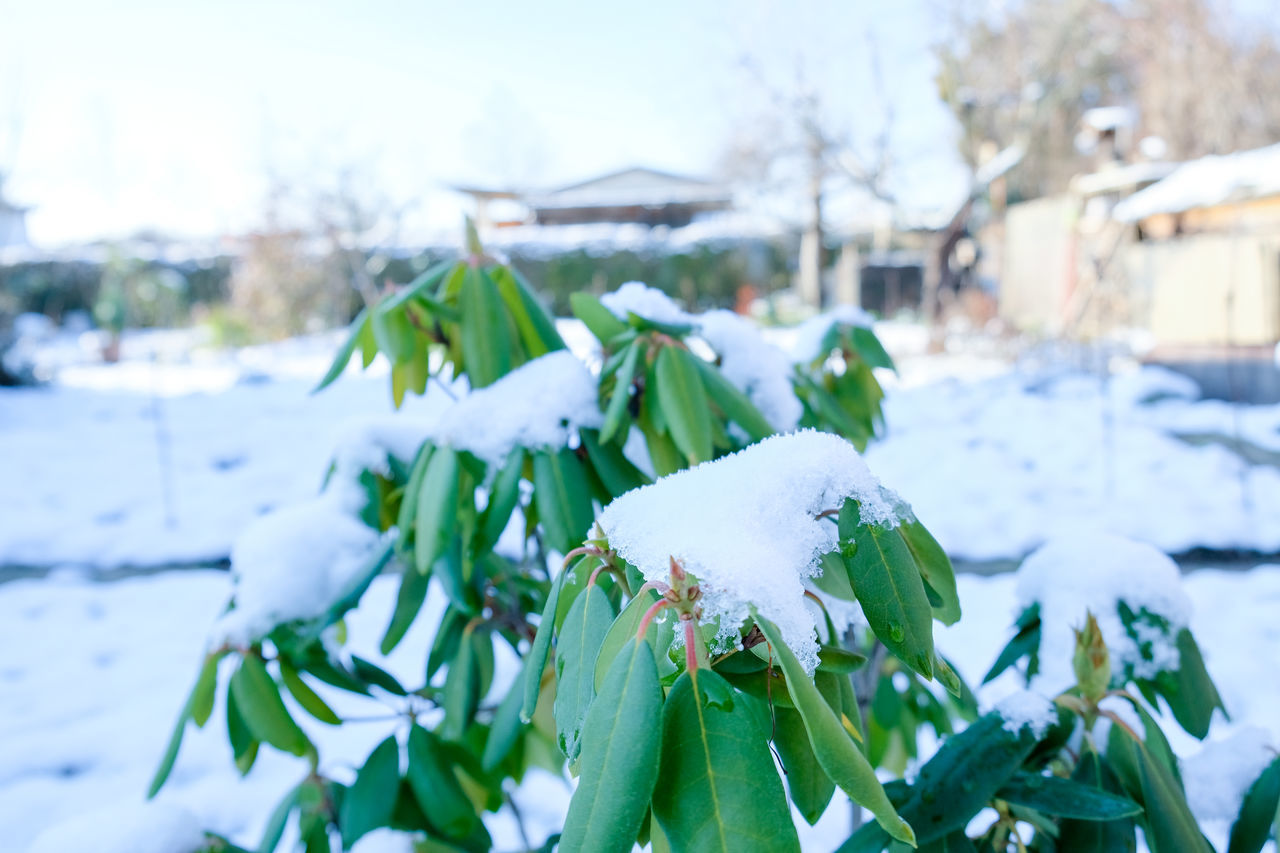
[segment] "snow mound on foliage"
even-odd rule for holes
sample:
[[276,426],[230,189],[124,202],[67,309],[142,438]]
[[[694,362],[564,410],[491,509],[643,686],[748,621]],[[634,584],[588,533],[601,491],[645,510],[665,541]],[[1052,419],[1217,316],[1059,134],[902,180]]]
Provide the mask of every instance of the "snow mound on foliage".
[[[1019,609],[1039,603],[1042,632],[1039,654],[1041,670],[1035,681],[1044,692],[1056,692],[1075,683],[1071,664],[1075,643],[1073,629],[1083,626],[1087,610],[1095,616],[1109,651],[1113,672],[1128,671],[1136,678],[1152,678],[1164,670],[1176,670],[1181,659],[1175,643],[1178,631],[1189,624],[1192,603],[1182,587],[1177,565],[1166,555],[1150,545],[1107,533],[1084,532],[1052,539],[1028,557],[1018,570],[1017,597]],[[1143,609],[1168,623],[1167,631],[1149,622],[1135,622],[1135,629],[1144,645],[1150,643],[1148,656],[1143,654],[1138,642],[1127,632],[1116,609],[1122,601],[1136,614]]]
[[723,376],[746,395],[775,429],[785,432],[795,429],[802,414],[802,406],[795,394],[791,379],[791,365],[785,354],[777,347],[765,340],[754,323],[731,311],[717,310],[705,313],[698,318],[700,336],[708,343],[720,358],[720,369]]
[[67,853],[71,851],[92,851],[96,853],[194,853],[205,845],[205,837],[195,817],[185,809],[157,803],[141,803],[125,802],[83,813],[53,826],[41,833],[27,849],[27,853]]
[[1003,719],[1003,728],[1016,734],[1024,728],[1028,728],[1035,739],[1040,739],[1048,729],[1058,718],[1056,707],[1050,699],[1031,691],[1021,690],[1013,692],[997,703],[994,710]]
[[837,547],[836,524],[816,517],[822,511],[839,508],[848,497],[860,501],[863,521],[896,526],[906,506],[877,480],[853,446],[837,436],[810,430],[769,438],[737,453],[669,476],[617,498],[605,509],[599,521],[611,547],[653,581],[669,579],[669,559],[673,557],[698,579],[703,593],[704,619],[720,621],[717,642],[724,648],[737,642],[738,631],[753,605],[779,628],[783,637],[810,673],[818,665],[814,615],[804,606],[804,580],[818,573],[820,556]]
[[234,609],[226,613],[214,628],[215,640],[245,646],[270,632],[276,625],[293,620],[317,617],[333,604],[371,559],[381,535],[344,510],[339,502],[323,496],[274,511],[252,522],[232,545],[231,568],[234,584]]
[[567,444],[580,428],[598,428],[604,420],[598,406],[596,380],[581,360],[567,350],[557,350],[528,362],[487,387],[474,390],[445,411],[433,432],[436,441],[470,453],[492,464],[500,463],[516,447],[558,447]]
[[1200,751],[1182,762],[1182,776],[1186,790],[1187,802],[1199,822],[1218,821],[1234,822],[1248,789],[1277,754],[1275,745],[1267,731],[1257,726],[1248,726],[1240,729],[1227,738],[1206,743]]
[[791,346],[791,357],[793,362],[799,364],[810,362],[825,354],[822,346],[823,340],[834,325],[841,324],[871,328],[873,321],[871,315],[859,307],[851,305],[841,305],[808,319],[796,327]]
[[668,296],[663,292],[638,281],[623,283],[617,290],[602,295],[600,302],[621,320],[626,321],[630,312],[653,322],[676,325],[684,325],[693,321],[693,317],[682,309]]

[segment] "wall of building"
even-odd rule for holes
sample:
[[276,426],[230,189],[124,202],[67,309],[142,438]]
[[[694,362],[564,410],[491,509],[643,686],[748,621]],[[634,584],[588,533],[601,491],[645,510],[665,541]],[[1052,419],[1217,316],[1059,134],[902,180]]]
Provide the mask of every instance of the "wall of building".
[[1061,331],[1064,315],[1075,279],[1075,241],[1073,228],[1079,202],[1070,196],[1053,196],[1009,206],[1006,214],[1002,248],[994,250],[1000,252],[999,311],[1001,319],[1020,330],[1053,334]]

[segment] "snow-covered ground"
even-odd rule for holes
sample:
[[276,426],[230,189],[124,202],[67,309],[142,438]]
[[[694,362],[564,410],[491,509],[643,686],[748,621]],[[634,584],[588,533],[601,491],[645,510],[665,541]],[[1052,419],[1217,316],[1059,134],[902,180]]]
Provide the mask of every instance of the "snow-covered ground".
[[[125,566],[157,567],[225,558],[238,532],[265,510],[315,495],[344,419],[390,412],[385,373],[349,374],[318,396],[309,393],[336,343],[331,335],[311,340],[190,360],[135,358],[118,366],[66,367],[55,384],[35,390],[0,390],[0,566],[52,568],[48,577],[0,584],[0,825],[5,849],[21,850],[46,827],[92,809],[139,803],[231,582],[225,572],[187,569],[97,583],[95,571]],[[971,355],[906,359],[886,402],[889,437],[866,454],[871,470],[906,498],[954,556],[974,559],[1019,558],[1054,533],[1090,526],[1128,535],[1173,552],[1198,547],[1280,551],[1280,472],[1272,464],[1248,462],[1226,446],[1238,438],[1257,450],[1256,459],[1280,453],[1280,406],[1234,406],[1195,399],[1194,387],[1156,370],[1123,374],[1106,381],[1080,374],[1013,371],[991,359]],[[1191,624],[1233,719],[1216,721],[1211,741],[1257,726],[1272,746],[1280,741],[1280,565],[1239,572],[1198,571],[1184,581],[1194,607]],[[266,749],[249,777],[239,780],[230,759],[220,716],[201,732],[190,731],[161,802],[189,809],[201,824],[252,846],[275,800],[305,772],[304,763]],[[939,632],[940,645],[974,684],[1006,640],[1016,604],[1013,577],[960,578],[965,616],[957,626]],[[333,700],[340,713],[372,719],[336,729],[312,726],[328,772],[341,776],[387,734],[395,706],[344,695]],[[378,581],[348,626],[353,651],[373,651],[393,605],[394,582]],[[515,795],[532,828],[554,826],[569,794],[567,786],[544,777]],[[801,828],[806,850],[832,849],[847,833],[847,813],[834,808],[816,829]],[[417,671],[430,640],[421,618],[391,660],[392,671]],[[491,826],[500,850],[518,846],[516,825],[505,815]],[[1200,745],[1172,733],[1179,753],[1191,757]],[[426,414],[436,401],[414,401],[408,413]],[[1178,435],[1217,437],[1197,446]],[[997,682],[986,699],[1009,687]]]

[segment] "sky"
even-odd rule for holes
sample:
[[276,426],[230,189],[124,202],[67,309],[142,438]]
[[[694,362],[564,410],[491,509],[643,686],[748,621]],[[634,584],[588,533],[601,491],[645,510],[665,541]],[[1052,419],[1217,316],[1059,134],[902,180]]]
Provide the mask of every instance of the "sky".
[[146,228],[193,238],[240,232],[263,223],[273,185],[301,192],[332,185],[345,171],[370,195],[407,213],[408,228],[421,232],[458,222],[459,199],[442,189],[454,184],[553,186],[636,164],[696,175],[712,174],[732,137],[762,106],[740,58],[754,55],[765,79],[790,82],[801,63],[855,135],[868,136],[883,122],[883,101],[870,83],[869,44],[874,41],[884,69],[886,95],[896,104],[894,128],[904,194],[926,208],[963,188],[965,177],[954,155],[955,128],[933,87],[931,0],[778,3],[654,0],[641,4],[450,2],[319,2],[0,0],[0,169],[10,174],[5,194],[32,209],[27,222],[33,243],[44,246],[127,235]]

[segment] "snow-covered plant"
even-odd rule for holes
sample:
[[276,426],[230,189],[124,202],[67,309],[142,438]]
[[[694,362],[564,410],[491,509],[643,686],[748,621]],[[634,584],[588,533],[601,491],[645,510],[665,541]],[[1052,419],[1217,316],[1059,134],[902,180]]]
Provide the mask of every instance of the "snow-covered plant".
[[624,495],[606,507],[581,558],[557,577],[526,665],[524,718],[536,711],[543,688],[528,676],[541,672],[555,633],[554,710],[558,741],[580,779],[568,813],[560,849],[567,851],[625,851],[638,841],[663,849],[715,850],[800,849],[781,782],[770,756],[770,740],[777,742],[792,801],[810,821],[824,813],[837,787],[874,814],[883,831],[902,842],[915,843],[912,829],[897,814],[859,744],[865,739],[849,673],[861,660],[841,647],[842,629],[860,614],[883,643],[907,667],[958,692],[960,681],[935,652],[932,630],[934,617],[959,608],[951,566],[901,500],[874,478],[849,442],[829,434],[805,431],[762,441],[729,457],[676,474]]
[[[914,827],[921,850],[1135,851],[1139,836],[1152,853],[1213,850],[1189,803],[1185,773],[1161,728],[1157,705],[1144,689],[1131,693],[1127,685],[1148,681],[1157,655],[1164,654],[1158,670],[1176,680],[1177,688],[1160,688],[1170,710],[1187,706],[1196,725],[1222,705],[1197,653],[1179,659],[1177,650],[1192,642],[1186,622],[1190,610],[1171,560],[1150,547],[1111,536],[1089,534],[1050,543],[1026,560],[1020,572],[1020,594],[1040,605],[1039,611],[1023,610],[1014,640],[992,669],[997,674],[1033,650],[1041,667],[1026,673],[1033,690],[1017,690],[959,734],[947,739],[911,782],[893,782],[884,786],[898,813]],[[1262,772],[1245,780],[1225,853],[1258,853],[1273,833],[1280,797],[1280,759],[1273,754],[1259,763],[1250,755],[1247,762]],[[1125,614],[1138,608],[1177,628],[1160,634],[1169,647],[1156,654],[1135,635]],[[894,849],[889,835],[874,824],[861,828],[840,849],[849,853]],[[1029,641],[1033,618],[1044,635]],[[1199,787],[1213,787],[1215,782],[1201,778]]]

